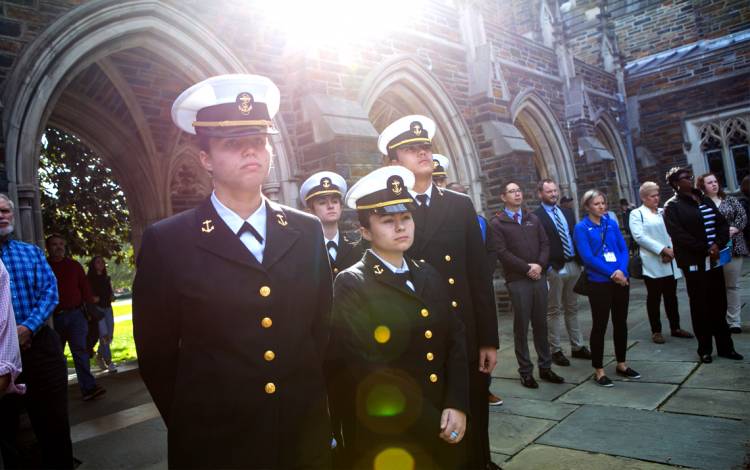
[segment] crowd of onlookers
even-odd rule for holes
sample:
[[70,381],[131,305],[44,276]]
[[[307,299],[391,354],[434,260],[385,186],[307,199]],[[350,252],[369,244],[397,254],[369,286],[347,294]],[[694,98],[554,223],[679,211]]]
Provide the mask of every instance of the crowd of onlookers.
[[[695,179],[689,168],[674,167],[666,175],[666,183],[675,194],[660,208],[660,186],[655,182],[645,181],[640,188],[641,207],[631,207],[627,200],[620,200],[620,222],[609,208],[607,194],[595,189],[587,190],[581,199],[582,220],[576,222],[573,210],[563,206],[556,183],[548,179],[542,180],[536,188],[541,207],[532,212],[525,209],[522,187],[515,181],[507,181],[501,196],[505,208],[490,220],[492,247],[502,265],[513,308],[515,349],[522,385],[537,388],[527,344],[528,325],[532,325],[540,379],[559,384],[565,380],[551,370],[551,363],[564,367],[571,364],[559,344],[563,320],[571,343],[571,357],[591,360],[596,384],[606,387],[614,386],[603,369],[604,338],[611,317],[617,374],[633,380],[642,376],[626,363],[629,290],[631,278],[643,279],[647,290],[647,313],[654,343],[661,344],[666,342],[661,323],[660,306],[663,300],[671,337],[694,338],[693,334],[681,327],[677,295],[677,280],[685,277],[692,327],[698,343],[697,353],[701,363],[711,363],[715,343],[717,356],[738,360],[744,357],[735,351],[731,335],[741,333],[741,295],[738,285],[744,257],[748,255],[748,204],[750,200],[750,176],[746,176],[736,197],[725,194],[716,175],[710,172]],[[577,317],[578,294],[588,296],[592,318],[592,326],[589,338],[590,352],[585,345]]]

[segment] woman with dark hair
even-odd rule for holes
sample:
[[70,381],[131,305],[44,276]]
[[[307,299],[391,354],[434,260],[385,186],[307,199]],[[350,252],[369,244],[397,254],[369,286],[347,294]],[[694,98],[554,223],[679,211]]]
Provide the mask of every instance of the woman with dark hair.
[[613,382],[605,374],[603,367],[604,340],[610,315],[612,316],[614,346],[617,364],[616,374],[631,379],[638,379],[642,376],[626,364],[627,334],[627,321],[629,298],[628,249],[618,226],[608,215],[606,195],[600,191],[593,189],[585,193],[581,201],[581,206],[588,214],[575,226],[574,239],[577,251],[585,266],[590,288],[589,300],[592,317],[592,328],[590,338],[590,344],[596,384],[605,387],[613,387]]
[[747,214],[741,203],[735,198],[725,194],[715,174],[708,173],[697,177],[696,187],[712,200],[729,224],[729,233],[732,245],[732,258],[731,262],[723,266],[724,277],[726,286],[727,302],[727,321],[731,333],[741,333],[741,321],[740,314],[742,303],[739,287],[739,281],[742,271],[743,257],[748,255],[748,250],[742,230],[747,226]]
[[664,210],[665,225],[673,243],[676,262],[685,276],[694,333],[698,341],[698,355],[702,363],[711,363],[714,338],[718,355],[729,359],[740,360],[744,357],[736,352],[725,318],[727,307],[726,289],[723,272],[717,267],[721,249],[725,247],[729,240],[729,224],[712,200],[693,187],[693,172],[688,168],[674,167],[667,172],[666,181],[675,190],[675,195],[666,202]]
[[335,277],[329,355],[343,369],[328,377],[337,392],[330,395],[330,405],[341,417],[344,469],[394,468],[394,460],[399,468],[440,469],[466,468],[463,441],[469,402],[469,372],[463,323],[455,313],[439,273],[428,264],[410,258],[404,254],[413,243],[415,226],[412,215],[415,205],[409,191],[414,185],[414,175],[402,166],[386,166],[366,175],[350,189],[346,196],[347,206],[357,210],[363,236],[371,245],[360,262],[341,272]]
[[111,306],[114,296],[110,278],[107,273],[106,263],[103,257],[96,256],[89,261],[87,275],[91,287],[95,296],[98,296],[99,300],[95,307],[99,309],[103,318],[98,322],[99,340],[99,345],[96,356],[97,363],[102,370],[107,370],[110,372],[117,372],[116,366],[112,361],[110,346],[113,338],[114,326],[113,310]]

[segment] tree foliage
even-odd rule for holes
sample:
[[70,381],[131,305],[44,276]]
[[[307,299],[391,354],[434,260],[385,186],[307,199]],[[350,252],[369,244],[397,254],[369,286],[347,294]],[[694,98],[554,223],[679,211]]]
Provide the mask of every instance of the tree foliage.
[[129,215],[124,194],[101,157],[97,155],[76,136],[54,128],[48,128],[44,134],[39,173],[41,192],[42,215],[46,234],[58,233],[66,239],[71,255],[83,257],[102,256],[120,263],[125,261],[132,265],[132,250],[128,250],[130,235]]

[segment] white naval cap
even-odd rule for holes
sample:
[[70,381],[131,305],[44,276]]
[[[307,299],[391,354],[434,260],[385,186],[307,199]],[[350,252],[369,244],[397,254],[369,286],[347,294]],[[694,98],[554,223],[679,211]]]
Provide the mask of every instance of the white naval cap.
[[365,176],[352,186],[346,196],[346,203],[348,207],[359,211],[366,210],[379,214],[405,212],[413,209],[414,200],[409,192],[415,184],[415,176],[411,171],[401,166],[394,165],[380,168]]
[[181,93],[173,104],[171,112],[172,120],[179,128],[188,133],[216,137],[234,137],[261,134],[274,134],[279,133],[273,127],[272,119],[279,110],[280,92],[277,86],[267,77],[249,74],[228,74],[211,77],[196,84]]
[[299,194],[301,201],[306,204],[310,200],[315,197],[331,194],[337,194],[343,198],[347,191],[347,184],[343,177],[336,173],[331,171],[321,171],[312,175],[302,183]]
[[404,145],[420,143],[430,143],[435,134],[436,128],[435,122],[431,119],[422,115],[409,115],[399,119],[387,126],[380,135],[378,141],[378,148],[383,155],[393,155],[392,151],[400,146]]
[[433,174],[432,172],[433,177],[440,177],[447,176],[447,170],[450,166],[449,158],[441,154],[437,154],[433,153]]

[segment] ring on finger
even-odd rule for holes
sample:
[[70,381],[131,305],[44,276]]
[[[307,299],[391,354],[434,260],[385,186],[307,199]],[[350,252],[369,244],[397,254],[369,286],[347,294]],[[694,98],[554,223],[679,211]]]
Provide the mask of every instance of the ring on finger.
[[451,440],[455,440],[457,439],[459,434],[455,431],[452,431],[450,434],[450,438]]

